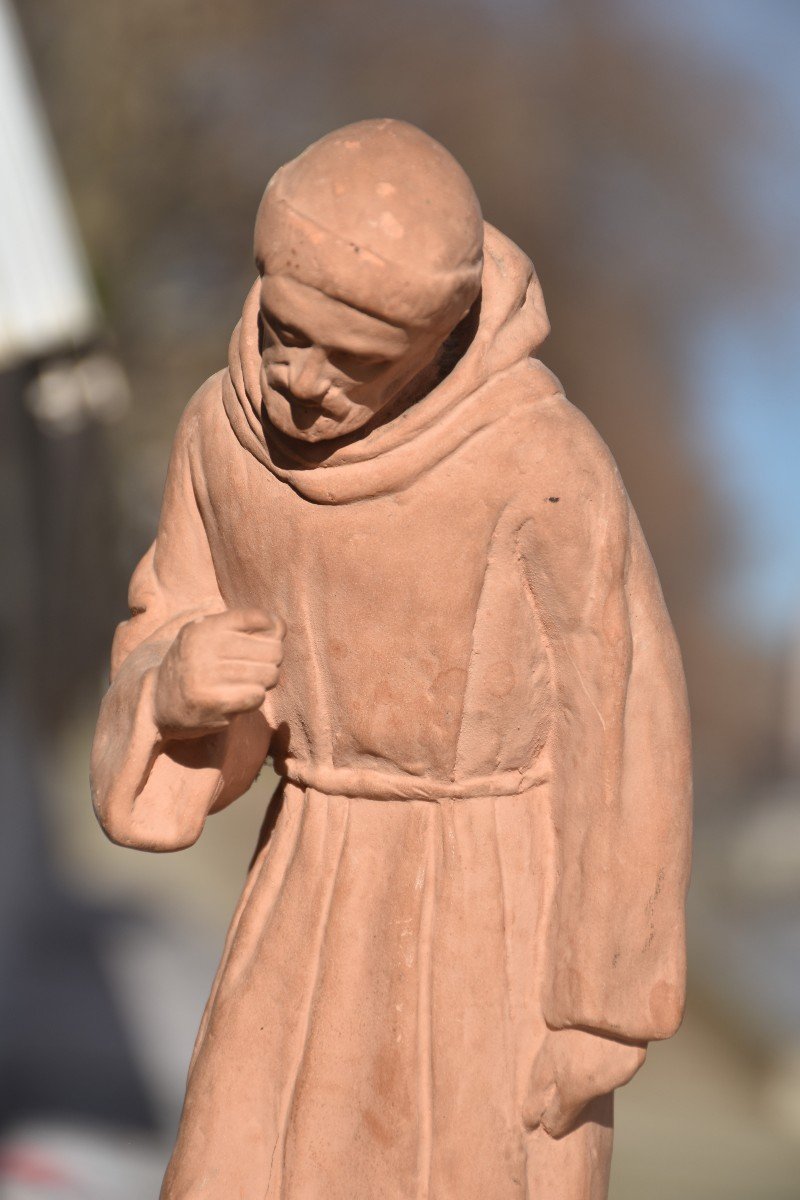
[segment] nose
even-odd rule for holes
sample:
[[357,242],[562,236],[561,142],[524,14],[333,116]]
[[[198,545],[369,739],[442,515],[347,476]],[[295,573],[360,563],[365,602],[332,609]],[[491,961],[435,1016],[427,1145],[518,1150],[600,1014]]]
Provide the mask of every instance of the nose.
[[288,386],[293,395],[299,400],[313,400],[322,398],[328,389],[330,382],[326,371],[327,363],[324,351],[320,347],[313,346],[306,348],[294,348],[288,360]]

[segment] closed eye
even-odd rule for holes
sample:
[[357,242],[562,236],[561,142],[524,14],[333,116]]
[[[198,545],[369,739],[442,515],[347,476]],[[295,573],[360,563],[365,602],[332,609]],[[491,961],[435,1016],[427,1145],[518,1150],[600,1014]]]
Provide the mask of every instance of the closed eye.
[[287,346],[301,348],[309,348],[312,344],[309,338],[298,331],[285,327],[278,334],[280,341]]
[[373,378],[389,365],[390,360],[381,356],[364,356],[341,350],[332,350],[329,354],[329,361],[334,368],[353,379],[365,380]]
[[261,316],[266,331],[278,342],[284,347],[307,348],[312,345],[311,340],[300,330],[284,323],[272,314],[268,315],[262,311]]

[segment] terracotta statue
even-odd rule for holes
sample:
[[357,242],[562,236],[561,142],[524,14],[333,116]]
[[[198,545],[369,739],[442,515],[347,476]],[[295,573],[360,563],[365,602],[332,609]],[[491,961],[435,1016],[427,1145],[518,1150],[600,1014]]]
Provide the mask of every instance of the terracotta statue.
[[648,1040],[670,1037],[680,1024],[684,994],[683,914],[690,832],[690,750],[683,670],[651,558],[609,450],[535,355],[549,328],[539,283],[528,257],[487,223],[466,174],[440,144],[406,123],[376,119],[327,135],[274,176],[260,204],[254,237],[258,276],[232,338],[228,368],[206,382],[188,405],[175,440],[157,538],[130,583],[131,618],[119,627],[93,753],[93,803],[107,835],[118,844],[159,852],[192,845],[210,815],[245,793],[269,756],[279,777],[197,1041],[179,1135],[161,1200],[594,1200],[606,1196],[612,1137],[612,1093],[640,1068]]

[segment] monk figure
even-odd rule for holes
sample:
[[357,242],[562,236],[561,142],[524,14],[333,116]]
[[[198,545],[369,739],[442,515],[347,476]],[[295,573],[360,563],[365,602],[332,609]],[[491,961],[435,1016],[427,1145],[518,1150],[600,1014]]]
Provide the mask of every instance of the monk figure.
[[690,762],[687,710],[681,660],[646,544],[609,451],[536,355],[549,327],[538,279],[527,256],[487,223],[465,172],[436,141],[404,122],[376,119],[327,135],[274,176],[261,201],[255,230],[256,279],[231,342],[228,368],[208,380],[189,403],[176,436],[156,541],[132,576],[129,620],[119,626],[93,753],[93,798],[100,821],[113,842],[154,852],[192,845],[209,817],[246,792],[269,757],[279,776],[197,1040],[178,1137],[161,1200],[599,1200],[606,1196],[612,1140],[612,1093],[641,1066],[648,1041],[675,1033],[684,1002],[683,908],[688,866]]

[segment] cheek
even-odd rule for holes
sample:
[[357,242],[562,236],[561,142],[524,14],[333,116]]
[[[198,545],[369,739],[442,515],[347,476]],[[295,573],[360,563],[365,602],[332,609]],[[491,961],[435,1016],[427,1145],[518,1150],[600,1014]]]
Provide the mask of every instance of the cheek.
[[373,374],[365,373],[351,374],[342,368],[330,367],[330,375],[331,385],[349,396],[357,396],[362,397],[374,391],[379,383],[377,372]]
[[404,359],[387,365],[386,363],[363,367],[352,377],[354,386],[366,389],[375,393],[384,393],[392,390],[396,383],[405,379],[408,375],[407,364]]
[[362,409],[373,413],[378,411],[394,395],[396,388],[393,384],[393,376],[385,372],[381,372],[368,379],[354,379],[350,377],[343,377],[341,382],[334,384],[340,394],[344,396],[352,403]]

